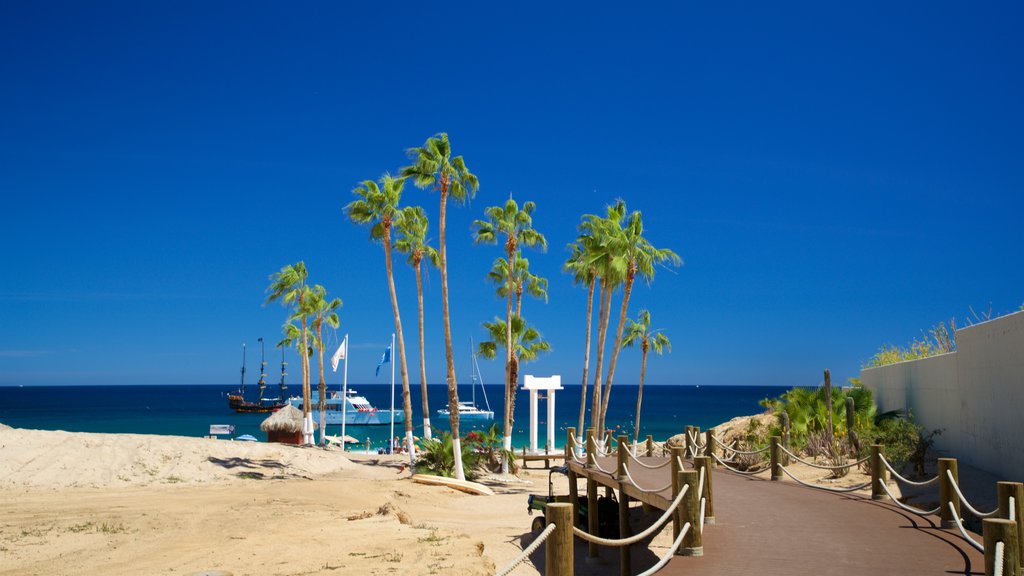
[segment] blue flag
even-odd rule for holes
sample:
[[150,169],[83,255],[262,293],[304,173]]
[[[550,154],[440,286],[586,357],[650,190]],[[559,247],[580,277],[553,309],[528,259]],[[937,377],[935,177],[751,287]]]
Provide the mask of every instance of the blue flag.
[[384,352],[381,359],[376,368],[375,376],[379,376],[379,372],[383,364],[390,362],[391,352],[391,346],[389,345]]

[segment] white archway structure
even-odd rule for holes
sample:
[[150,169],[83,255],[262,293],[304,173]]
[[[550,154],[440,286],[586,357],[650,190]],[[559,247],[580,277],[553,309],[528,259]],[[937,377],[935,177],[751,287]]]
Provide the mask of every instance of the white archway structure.
[[525,375],[523,389],[529,391],[530,397],[530,452],[538,452],[538,408],[539,392],[546,391],[547,409],[547,434],[545,450],[549,451],[554,447],[555,437],[555,392],[562,389],[560,374],[548,377],[537,377],[530,375]]

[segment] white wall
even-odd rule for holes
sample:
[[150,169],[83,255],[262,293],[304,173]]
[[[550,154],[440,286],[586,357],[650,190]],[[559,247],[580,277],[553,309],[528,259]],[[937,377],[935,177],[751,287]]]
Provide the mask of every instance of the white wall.
[[861,371],[861,381],[874,392],[880,411],[911,410],[916,421],[927,430],[944,429],[943,433],[935,439],[935,447],[973,466],[989,471],[1006,480],[1024,481],[1024,312],[1019,312],[957,331],[958,352]]

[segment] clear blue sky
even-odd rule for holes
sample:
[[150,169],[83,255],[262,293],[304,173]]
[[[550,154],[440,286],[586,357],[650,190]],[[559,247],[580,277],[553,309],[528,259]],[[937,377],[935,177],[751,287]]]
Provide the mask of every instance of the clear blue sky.
[[[643,213],[650,240],[679,253],[687,263],[636,289],[630,314],[646,306],[674,343],[672,355],[649,361],[649,383],[815,385],[826,367],[842,382],[883,343],[904,343],[937,322],[975,309],[1014,310],[1024,302],[1022,252],[1024,117],[1022,9],[1019,3],[712,4],[711,8],[681,4],[624,10],[622,5],[480,4],[133,2],[7,2],[0,6],[0,187],[5,270],[0,280],[0,385],[235,383],[241,343],[277,339],[285,311],[262,305],[268,275],[287,263],[305,259],[312,277],[344,300],[341,329],[353,338],[350,382],[373,381],[373,368],[393,329],[381,249],[341,214],[356,183],[402,167],[407,149],[444,130],[482,183],[473,204],[449,209],[451,299],[458,374],[464,380],[467,340],[504,307],[483,279],[499,248],[471,245],[470,223],[509,194],[538,202],[535,225],[551,242],[548,254],[526,254],[551,283],[549,304],[527,300],[523,313],[550,339],[555,351],[525,371],[578,383],[582,366],[585,296],[559,269],[580,217],[621,197]],[[429,381],[444,382],[439,275],[435,270],[426,283]],[[400,266],[396,277],[409,349],[415,351],[415,288],[411,271]],[[628,349],[621,356],[616,382],[637,382],[640,353]],[[409,187],[403,201],[422,205],[436,219],[437,195]],[[485,362],[485,380],[499,382],[501,366]]]

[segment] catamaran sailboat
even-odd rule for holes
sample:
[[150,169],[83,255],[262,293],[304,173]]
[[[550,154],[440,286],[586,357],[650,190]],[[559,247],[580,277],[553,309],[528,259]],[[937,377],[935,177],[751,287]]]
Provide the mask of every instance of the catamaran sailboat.
[[[473,342],[470,338],[471,365],[472,397],[472,401],[460,401],[458,405],[458,411],[460,420],[494,420],[494,414],[489,405],[477,360],[477,354],[473,348]],[[482,391],[486,407],[486,411],[476,405],[476,397],[475,393],[478,383]],[[449,408],[442,408],[437,411],[440,416],[447,418],[450,414]]]

